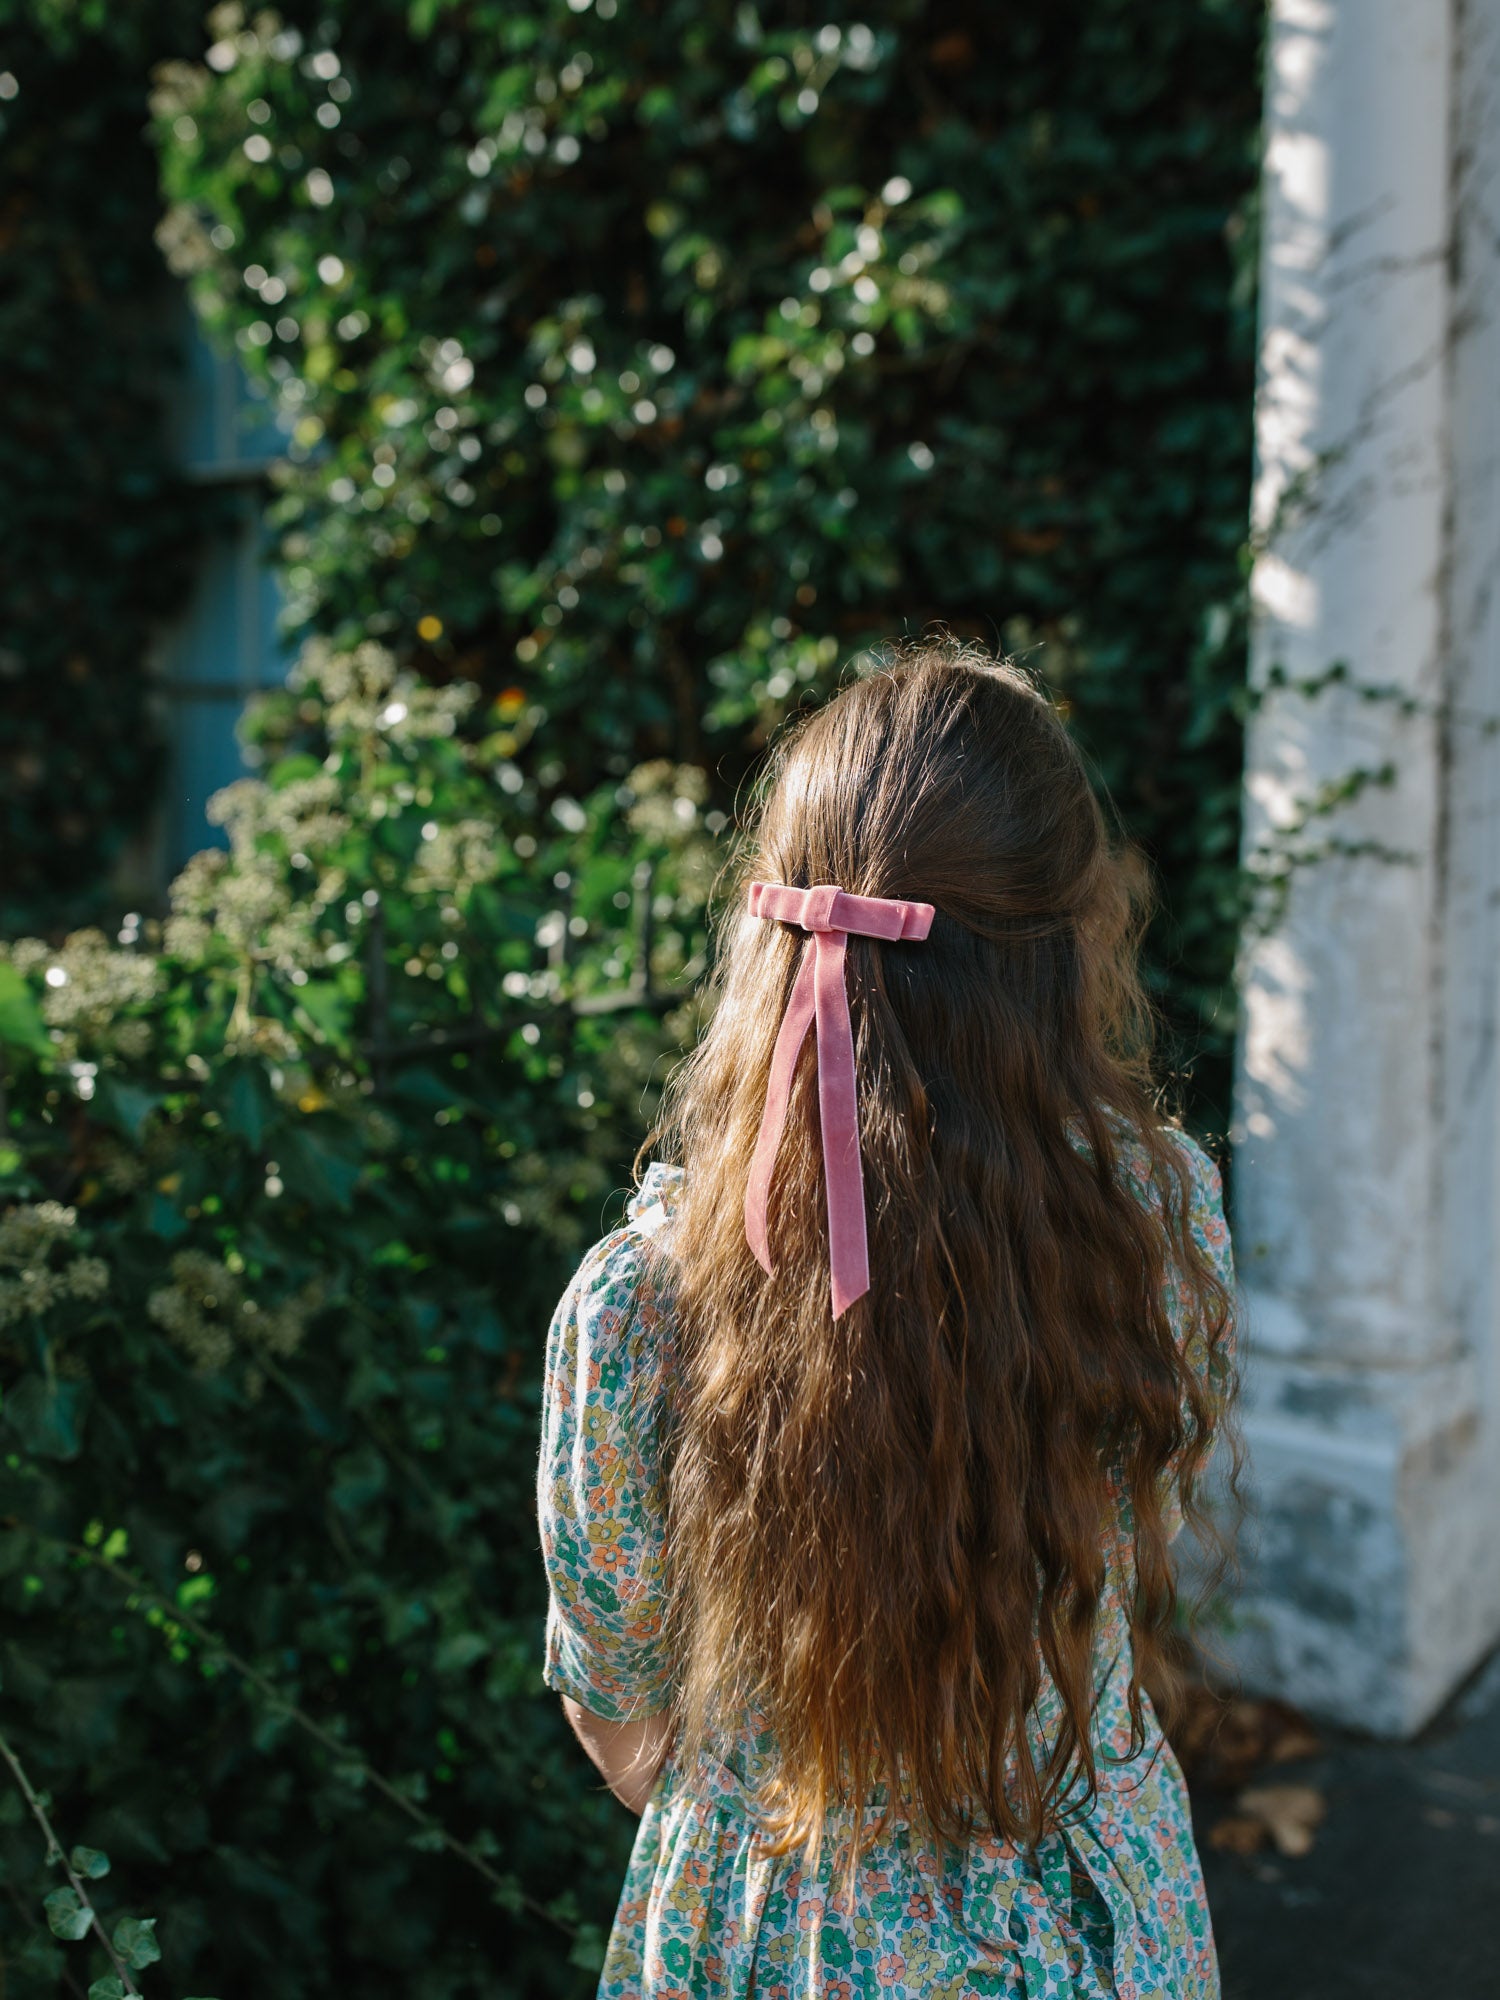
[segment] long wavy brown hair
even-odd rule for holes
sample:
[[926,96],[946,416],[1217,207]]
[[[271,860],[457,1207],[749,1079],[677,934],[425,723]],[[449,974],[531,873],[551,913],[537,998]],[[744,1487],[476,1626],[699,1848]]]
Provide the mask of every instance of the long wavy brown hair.
[[[974,650],[943,641],[899,650],[783,735],[733,878],[710,1027],[673,1082],[653,1144],[686,1169],[670,1245],[677,1360],[669,1464],[669,1560],[684,1756],[756,1714],[777,1748],[760,1807],[784,1843],[821,1844],[830,1809],[879,1799],[941,1837],[962,1838],[984,1819],[1004,1836],[1032,1843],[1095,1787],[1098,1752],[1090,1726],[1111,1530],[1127,1509],[1125,1607],[1134,1637],[1133,1717],[1139,1748],[1147,1733],[1140,1677],[1159,1656],[1176,1601],[1166,1513],[1175,1501],[1196,1521],[1203,1464],[1224,1417],[1231,1302],[1191,1237],[1184,1152],[1160,1126],[1150,1071],[1152,1021],[1136,973],[1143,869],[1109,834],[1079,754],[1054,707],[1022,672]],[[806,940],[800,930],[743,913],[749,876],[936,905],[925,943],[847,942],[873,1285],[833,1321],[812,1040],[803,1048],[769,1213],[776,1276],[765,1276],[745,1243],[743,1200],[778,1027]],[[1170,1278],[1196,1323],[1195,1360],[1181,1352],[1164,1304]],[[1125,1145],[1155,1192],[1145,1201],[1125,1183]],[[1056,1726],[1029,1734],[1044,1696]]]

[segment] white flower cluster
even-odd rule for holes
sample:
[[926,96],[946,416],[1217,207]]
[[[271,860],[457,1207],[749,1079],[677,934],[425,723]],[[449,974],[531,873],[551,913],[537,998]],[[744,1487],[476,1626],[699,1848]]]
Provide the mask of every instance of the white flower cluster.
[[52,1263],[52,1253],[61,1246],[71,1253],[77,1211],[50,1200],[39,1204],[15,1206],[0,1216],[0,1273],[13,1274],[0,1276],[0,1329],[38,1316],[68,1298],[89,1302],[102,1298],[108,1288],[109,1270],[101,1258],[70,1253],[61,1263]]
[[669,847],[680,846],[687,835],[700,826],[701,809],[707,797],[708,785],[707,774],[698,766],[678,765],[666,759],[656,759],[633,768],[625,782],[631,800],[626,817],[631,828],[656,844]]
[[478,819],[462,819],[448,825],[434,823],[417,854],[406,883],[411,892],[450,891],[461,894],[496,875],[499,859],[499,835],[493,823]]
[[323,857],[340,842],[352,824],[347,813],[336,810],[340,795],[337,780],[321,773],[274,789],[255,779],[242,779],[217,792],[209,801],[205,814],[211,823],[223,826],[229,836],[231,852],[238,861],[248,860],[265,836],[279,836],[311,860]]
[[631,829],[671,856],[680,900],[686,904],[704,904],[723,858],[705,824],[703,809],[708,797],[708,776],[701,767],[657,759],[634,768],[625,782],[632,799],[626,818]]
[[335,651],[326,641],[313,640],[306,646],[290,684],[312,689],[325,702],[327,727],[331,736],[397,743],[454,735],[461,718],[472,708],[479,690],[467,682],[436,688],[400,671],[392,654],[374,642],[363,642],[350,651]]
[[269,1308],[246,1296],[241,1282],[229,1268],[202,1251],[190,1250],[175,1254],[170,1264],[171,1283],[150,1293],[148,1312],[203,1374],[223,1369],[238,1351],[283,1360],[300,1347],[308,1319],[322,1301],[315,1285]]
[[[171,914],[163,932],[166,952],[191,964],[203,960],[216,939],[242,961],[268,964],[282,974],[305,973],[326,963],[326,945],[319,935],[318,918],[343,891],[345,877],[334,856],[352,821],[339,807],[339,787],[334,777],[320,774],[277,789],[255,779],[239,780],[212,797],[207,816],[229,834],[230,850],[206,849],[190,859],[171,887]],[[306,889],[301,891],[297,876],[306,875]]]
[[103,1041],[113,1051],[128,1058],[143,1056],[151,1042],[148,1022],[129,1018],[130,1010],[150,1002],[160,987],[157,962],[148,955],[114,949],[101,931],[90,929],[72,933],[59,948],[35,938],[22,938],[0,948],[0,954],[38,987],[41,1012],[64,1059],[76,1056],[81,1039],[96,1047]]
[[[347,957],[354,947],[327,915],[349,895],[348,842],[363,800],[372,820],[430,800],[419,785],[402,781],[372,789],[365,781],[402,746],[452,735],[478,695],[471,685],[432,688],[400,672],[391,654],[372,642],[339,652],[321,640],[306,646],[290,683],[309,697],[335,746],[326,769],[277,787],[250,777],[226,787],[209,802],[208,817],[228,835],[228,850],[209,850],[192,857],[173,885],[164,939],[168,954],[192,966],[223,952],[240,963],[242,987],[230,1028],[237,1036],[250,1032],[253,1017],[252,967],[263,967],[295,984]],[[407,885],[414,891],[460,895],[497,873],[496,831],[490,821],[467,817],[450,822],[428,821]]]

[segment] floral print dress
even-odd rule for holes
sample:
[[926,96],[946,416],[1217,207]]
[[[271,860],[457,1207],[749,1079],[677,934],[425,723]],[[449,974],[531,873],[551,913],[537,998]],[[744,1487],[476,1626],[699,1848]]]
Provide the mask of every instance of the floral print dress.
[[[1147,1705],[1148,1741],[1130,1758],[1130,1637],[1117,1593],[1111,1591],[1098,1643],[1097,1798],[1031,1850],[988,1836],[940,1849],[895,1821],[863,1856],[851,1900],[828,1844],[817,1869],[769,1851],[753,1814],[756,1779],[774,1750],[749,1717],[739,1738],[686,1770],[669,1754],[639,1826],[599,1986],[600,2000],[852,2000],[904,1994],[975,2000],[1217,2000],[1219,1985],[1209,1916],[1181,1772]],[[653,1164],[620,1227],[588,1253],[557,1310],[549,1338],[538,1493],[541,1534],[550,1590],[545,1681],[603,1719],[636,1719],[670,1707],[674,1672],[664,1644],[664,1497],[660,1441],[669,1378],[671,1313],[658,1237],[671,1224],[680,1170]],[[1192,1230],[1226,1283],[1233,1280],[1217,1170],[1192,1141],[1173,1135],[1189,1156]],[[1143,1156],[1126,1156],[1125,1171],[1140,1199],[1148,1199]],[[1170,1283],[1167,1303],[1191,1355],[1196,1343]],[[1108,1552],[1114,1575],[1128,1546],[1121,1534]]]

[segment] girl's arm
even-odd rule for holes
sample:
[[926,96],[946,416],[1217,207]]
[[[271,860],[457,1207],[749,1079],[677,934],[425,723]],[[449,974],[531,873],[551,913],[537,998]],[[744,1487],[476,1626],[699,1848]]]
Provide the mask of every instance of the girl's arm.
[[583,1748],[618,1800],[637,1816],[643,1812],[668,1749],[673,1727],[671,1714],[659,1714],[627,1722],[608,1721],[595,1716],[568,1697],[563,1697],[563,1711]]

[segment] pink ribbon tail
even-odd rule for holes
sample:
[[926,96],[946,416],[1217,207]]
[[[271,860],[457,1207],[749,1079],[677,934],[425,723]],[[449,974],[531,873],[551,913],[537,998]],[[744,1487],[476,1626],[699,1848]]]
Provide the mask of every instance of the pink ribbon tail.
[[815,1014],[813,955],[803,953],[774,1048],[765,1105],[746,1190],[745,1221],[747,1239],[755,1257],[769,1277],[775,1274],[768,1242],[768,1205],[770,1185],[787,1115],[792,1082],[801,1047]]
[[856,1092],[855,1057],[845,975],[846,933],[833,931],[815,933],[813,958],[818,1046],[819,1109],[825,1173],[833,1319],[837,1318],[870,1288],[868,1244]]
[[812,933],[812,949],[804,953],[775,1045],[765,1107],[746,1189],[745,1226],[750,1247],[767,1275],[775,1275],[769,1248],[767,1219],[770,1187],[787,1115],[797,1061],[809,1028],[816,1022],[819,1107],[827,1198],[833,1315],[835,1319],[869,1289],[868,1250],[856,1098],[854,1049],[845,982],[845,933],[824,931]]
[[804,951],[773,1051],[765,1106],[745,1192],[745,1230],[750,1248],[767,1275],[774,1275],[768,1236],[769,1193],[788,1111],[797,1062],[810,1025],[815,1026],[821,1137],[825,1176],[833,1316],[835,1320],[870,1288],[867,1222],[859,1132],[854,1045],[846,982],[846,948],[848,932],[894,940],[926,938],[934,913],[931,905],[850,896],[828,884],[806,891],[759,883],[750,886],[750,914],[800,924],[811,933],[812,950]]

